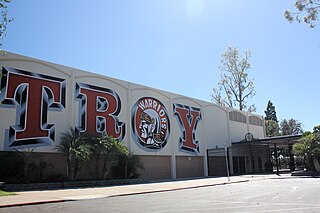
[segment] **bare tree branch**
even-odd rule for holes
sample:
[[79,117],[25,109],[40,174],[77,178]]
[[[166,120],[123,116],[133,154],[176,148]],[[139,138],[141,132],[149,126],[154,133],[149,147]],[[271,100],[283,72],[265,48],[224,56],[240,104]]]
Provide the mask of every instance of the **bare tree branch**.
[[250,110],[254,110],[256,108],[253,106],[247,106],[247,99],[254,96],[255,94],[253,83],[253,80],[249,79],[248,76],[249,70],[251,66],[249,59],[251,55],[249,51],[245,51],[244,56],[240,55],[239,51],[235,48],[231,47],[228,47],[227,51],[221,55],[221,65],[217,68],[222,72],[221,79],[218,84],[218,89],[213,89],[214,93],[212,96],[212,100],[216,103],[220,105],[232,107],[242,110],[246,109]]

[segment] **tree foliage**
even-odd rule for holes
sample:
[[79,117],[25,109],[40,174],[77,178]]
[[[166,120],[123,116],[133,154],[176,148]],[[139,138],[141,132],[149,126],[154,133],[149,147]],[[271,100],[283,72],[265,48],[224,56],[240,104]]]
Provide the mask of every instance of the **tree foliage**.
[[280,131],[281,135],[293,135],[302,134],[303,132],[302,124],[299,121],[292,118],[288,120],[284,119],[283,119],[280,124]]
[[222,54],[221,59],[221,65],[218,67],[221,72],[221,78],[218,83],[218,87],[213,89],[212,100],[217,104],[228,107],[234,108],[238,108],[239,110],[253,112],[255,111],[255,105],[247,105],[247,101],[255,95],[253,80],[249,78],[249,69],[251,68],[251,64],[249,60],[251,56],[250,51],[245,51],[243,56],[241,55],[238,49],[233,47],[228,47],[225,53]]
[[[6,53],[2,50],[3,42],[3,41],[7,33],[7,26],[12,20],[13,22],[13,18],[9,17],[8,18],[8,13],[7,8],[8,8],[7,4],[11,2],[11,0],[0,0],[0,9],[1,13],[0,24],[0,52],[1,54],[5,54]],[[0,79],[2,76],[2,74],[0,74]],[[2,104],[1,102],[0,100],[0,104]]]
[[305,132],[301,138],[298,143],[294,144],[293,149],[294,154],[298,156],[303,157],[306,165],[307,169],[312,170],[316,169],[317,165],[319,165],[318,161],[320,157],[320,125],[313,127],[313,132]]
[[266,110],[264,111],[266,116],[265,119],[265,126],[266,136],[268,137],[279,136],[279,126],[276,113],[275,107],[271,101],[272,100],[269,100],[267,106]]
[[284,13],[284,17],[291,23],[296,20],[298,23],[304,23],[308,25],[311,28],[315,27],[315,23],[318,19],[318,13],[320,6],[320,0],[295,0],[294,6],[296,11],[293,12],[287,9]]
[[142,162],[138,156],[132,154],[134,153],[130,152],[129,151],[128,155],[121,155],[120,158],[119,163],[114,166],[113,168],[118,177],[128,179],[136,178],[140,175],[138,171],[140,169],[144,169],[144,166]]
[[266,120],[271,120],[277,122],[278,122],[276,112],[275,107],[271,101],[272,100],[269,100],[267,106],[266,110],[264,111],[266,116],[265,119]]
[[10,1],[12,0],[0,0],[0,9],[1,13],[0,28],[0,50],[2,50],[3,41],[7,33],[7,26],[12,20],[13,22],[13,18],[12,18],[8,16],[8,12],[7,7],[8,9],[8,3],[12,2]]
[[102,137],[98,138],[97,142],[98,142],[100,147],[98,153],[101,156],[103,164],[102,169],[102,179],[106,179],[109,175],[111,171],[114,166],[120,163],[120,158],[123,156],[128,156],[129,152],[126,146],[121,142],[113,138],[103,135]]
[[67,178],[72,181],[76,179],[79,171],[80,171],[82,162],[90,159],[91,149],[90,145],[86,143],[83,137],[79,136],[75,129],[71,128],[66,132],[62,132],[60,139],[60,144],[59,144],[54,148],[58,151],[64,154],[67,160]]
[[72,181],[76,179],[81,168],[82,163],[85,161],[94,161],[95,163],[96,179],[106,179],[111,177],[111,172],[113,168],[121,168],[121,174],[117,177],[126,178],[138,177],[137,169],[144,168],[138,156],[133,155],[123,143],[111,137],[104,135],[100,137],[89,135],[79,135],[75,129],[70,128],[68,131],[61,134],[61,141],[59,145],[57,145],[55,149],[62,153],[66,156],[67,164],[67,178]]
[[273,120],[265,120],[265,124],[266,136],[268,137],[279,136],[280,132],[279,134],[279,126],[278,122],[277,122]]

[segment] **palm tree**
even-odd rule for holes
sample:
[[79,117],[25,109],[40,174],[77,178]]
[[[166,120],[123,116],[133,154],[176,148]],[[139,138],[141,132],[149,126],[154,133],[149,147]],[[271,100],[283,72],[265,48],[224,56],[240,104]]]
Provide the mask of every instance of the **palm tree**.
[[128,155],[124,156],[125,158],[124,172],[124,176],[126,179],[137,178],[137,176],[140,176],[139,172],[138,174],[138,169],[144,169],[144,166],[142,162],[139,157],[140,156],[135,155],[134,156],[132,152],[129,152]]
[[103,135],[102,137],[91,140],[93,149],[92,153],[95,153],[96,156],[94,156],[96,159],[101,157],[103,162],[102,169],[102,179],[106,179],[110,174],[113,169],[118,169],[117,173],[122,173],[124,178],[128,179],[129,178],[135,178],[138,174],[137,169],[144,169],[143,165],[139,157],[135,155],[131,152],[129,152],[128,148],[124,144],[124,143],[113,138]]
[[90,144],[91,156],[90,155],[91,159],[95,162],[95,167],[96,179],[100,179],[100,173],[99,173],[101,169],[99,165],[100,160],[104,157],[101,155],[105,153],[107,148],[106,145],[103,140],[100,139],[102,138],[99,138],[93,135],[87,135],[84,137],[87,143]]
[[55,147],[55,149],[59,152],[63,153],[65,155],[67,162],[67,176],[68,180],[74,181],[76,179],[81,167],[81,162],[85,160],[88,160],[90,156],[90,145],[86,143],[85,142],[82,137],[78,135],[75,129],[71,128],[66,132],[62,133],[60,139],[60,144]]
[[127,179],[136,178],[141,174],[138,173],[138,169],[144,169],[144,166],[142,162],[139,157],[139,156],[133,154],[133,152],[129,152],[128,149],[124,145],[120,143],[116,143],[115,148],[122,151],[118,152],[118,154],[117,161],[113,168],[116,175],[118,177]]
[[113,167],[118,164],[119,164],[120,158],[122,156],[127,156],[129,152],[128,151],[127,147],[121,142],[113,138],[104,136],[106,137],[102,137],[101,142],[101,143],[105,144],[106,149],[105,150],[104,156],[103,171],[103,177],[101,178],[105,179],[108,177],[111,171],[112,167]]
[[[86,139],[91,146],[91,151],[92,155],[91,155],[95,162],[95,166],[96,174],[97,178],[106,179],[110,174],[112,167],[119,163],[119,158],[122,156],[127,156],[128,154],[128,150],[123,143],[115,139],[104,134],[100,137],[92,136],[87,136]],[[100,160],[102,163],[102,168],[99,168],[99,164]],[[101,176],[99,176],[99,171],[101,171]]]

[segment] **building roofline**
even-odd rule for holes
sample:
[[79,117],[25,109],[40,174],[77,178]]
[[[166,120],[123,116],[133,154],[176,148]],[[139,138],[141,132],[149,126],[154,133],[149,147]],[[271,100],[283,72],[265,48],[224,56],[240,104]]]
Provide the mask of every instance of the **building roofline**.
[[289,144],[293,144],[297,143],[302,136],[302,134],[296,134],[298,135],[293,135],[277,136],[262,138],[254,138],[250,141],[244,140],[246,139],[236,142],[232,142],[232,145],[251,144],[258,145],[265,145],[276,144],[280,145]]

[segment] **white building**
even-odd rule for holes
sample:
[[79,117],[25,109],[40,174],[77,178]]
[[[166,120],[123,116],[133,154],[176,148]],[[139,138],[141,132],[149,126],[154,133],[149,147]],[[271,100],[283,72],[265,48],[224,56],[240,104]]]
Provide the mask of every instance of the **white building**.
[[[66,165],[60,154],[53,149],[59,142],[60,134],[72,127],[83,133],[105,133],[123,142],[135,155],[139,155],[144,164],[145,170],[141,171],[141,178],[152,179],[158,179],[194,177],[225,174],[225,155],[224,148],[228,147],[228,159],[231,173],[262,172],[266,171],[266,164],[270,159],[269,154],[265,146],[256,146],[252,145],[240,147],[234,144],[243,140],[249,141],[265,137],[264,120],[262,116],[219,106],[211,103],[128,82],[99,75],[64,66],[10,53],[0,57],[1,71],[2,75],[1,79],[0,110],[0,154],[20,148],[27,149],[36,147],[35,151],[46,154],[46,160],[52,164],[54,172],[63,173]],[[90,176],[90,172],[83,171],[83,176]]]

